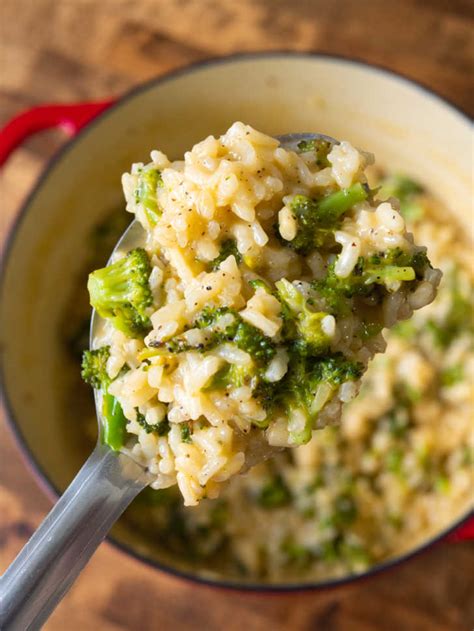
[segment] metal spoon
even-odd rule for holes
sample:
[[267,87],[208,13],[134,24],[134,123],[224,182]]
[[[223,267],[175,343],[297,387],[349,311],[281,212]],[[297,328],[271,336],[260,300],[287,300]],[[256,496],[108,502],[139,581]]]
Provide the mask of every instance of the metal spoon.
[[[0,579],[0,628],[4,631],[23,631],[39,629],[53,611],[116,521],[137,495],[150,483],[152,478],[144,468],[127,455],[113,451],[101,442],[101,407],[100,394],[96,392],[96,408],[98,420],[99,436],[95,449],[51,511]],[[122,251],[127,252],[143,242],[144,231],[139,223],[134,219],[117,244],[112,255]],[[295,150],[301,140],[323,139],[333,143],[339,142],[322,134],[291,134],[277,137],[284,149]],[[92,349],[101,324],[101,318],[93,311],[91,324],[90,345]],[[256,452],[256,460],[266,457],[259,447]]]

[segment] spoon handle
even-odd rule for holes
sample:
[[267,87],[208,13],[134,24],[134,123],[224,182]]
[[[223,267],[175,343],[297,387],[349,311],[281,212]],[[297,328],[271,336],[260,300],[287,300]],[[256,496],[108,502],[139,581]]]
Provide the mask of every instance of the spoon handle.
[[113,451],[99,443],[57,503],[0,579],[0,628],[4,631],[23,631],[39,629],[65,594],[117,519],[136,496],[149,482],[143,468],[124,455]]

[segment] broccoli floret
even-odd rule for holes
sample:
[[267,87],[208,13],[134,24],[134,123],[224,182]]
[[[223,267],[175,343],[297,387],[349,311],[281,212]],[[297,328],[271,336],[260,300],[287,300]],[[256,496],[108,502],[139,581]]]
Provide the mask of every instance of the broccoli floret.
[[83,354],[81,375],[85,382],[95,388],[103,391],[101,416],[102,426],[102,438],[103,442],[115,450],[119,450],[125,443],[127,421],[123,413],[122,407],[116,398],[107,392],[107,390],[112,380],[109,376],[106,369],[106,365],[110,355],[110,346],[105,346],[98,349],[92,350],[86,350]]
[[271,413],[278,405],[282,391],[282,381],[270,382],[260,378],[253,390],[252,396],[259,401],[262,406],[267,412],[267,418],[263,425],[267,425],[269,421],[269,416]]
[[384,252],[372,255],[366,258],[360,257],[353,273],[347,278],[341,281],[350,287],[352,284],[354,293],[363,293],[362,287],[367,287],[376,284],[389,286],[393,283],[399,281],[411,281],[423,274],[426,265],[430,264],[425,252],[420,252],[413,254],[404,251],[397,247],[388,250]]
[[346,359],[342,353],[335,353],[315,362],[312,368],[312,379],[317,383],[324,382],[336,387],[348,381],[354,381],[358,379],[362,376],[364,369],[363,364]]
[[332,397],[339,386],[346,381],[353,381],[361,378],[364,368],[361,363],[347,360],[342,353],[331,354],[321,358],[309,358],[293,352],[288,371],[281,383],[279,390],[279,396],[282,403],[287,409],[289,420],[288,428],[292,444],[304,444],[310,440],[313,426],[319,412]]
[[[287,322],[293,316],[297,334],[295,343],[299,345],[301,351],[305,349],[306,354],[316,355],[327,349],[330,339],[322,329],[322,321],[328,314],[325,312],[313,312],[308,309],[306,298],[297,290],[295,286],[286,279],[282,279],[276,283],[277,290],[279,299],[289,308],[290,313],[286,312],[284,317]],[[286,332],[288,335],[288,327],[286,327]]]
[[108,375],[106,368],[107,362],[110,356],[110,346],[104,346],[94,350],[85,350],[82,357],[81,374],[83,380],[94,388],[106,390],[110,382],[110,378]]
[[307,547],[294,541],[293,537],[289,537],[281,543],[281,551],[286,559],[286,563],[291,566],[296,568],[301,571],[307,569],[310,565],[314,557],[313,551]]
[[192,442],[192,433],[190,423],[182,423],[180,427],[181,439],[184,443],[191,444]]
[[353,271],[348,277],[342,278],[335,274],[335,263],[329,265],[325,278],[312,282],[312,287],[325,301],[330,312],[334,314],[347,315],[350,311],[351,306],[349,299],[355,296],[364,296],[373,295],[377,291],[377,286],[386,289],[396,282],[407,282],[422,278],[426,267],[431,265],[425,251],[420,251],[414,254],[404,252],[399,248],[394,248],[385,252],[372,255],[366,258],[360,257]]
[[[181,334],[175,336],[166,341],[158,342],[151,342],[150,346],[154,348],[163,350],[173,354],[191,351],[205,352],[227,341],[232,341],[236,335],[240,318],[237,312],[227,307],[205,307],[197,316],[194,321],[194,327],[202,330],[204,339],[193,345]],[[227,318],[222,322],[222,317],[232,315],[232,319]]]
[[252,384],[258,374],[254,363],[244,365],[228,364],[215,373],[208,384],[204,390],[225,389],[229,387],[236,388],[246,385]]
[[423,216],[423,206],[419,198],[423,192],[423,188],[418,183],[403,175],[396,174],[383,179],[380,183],[380,189],[378,195],[380,199],[385,200],[390,197],[394,197],[398,199],[400,203],[400,211],[404,218],[411,221],[415,221],[419,219]]
[[430,332],[437,347],[441,349],[446,349],[461,335],[466,332],[474,332],[473,312],[474,298],[474,293],[471,288],[468,293],[462,290],[458,271],[454,269],[445,279],[450,291],[450,309],[440,318],[430,318],[426,324],[426,329]]
[[288,429],[291,443],[297,445],[307,443],[310,439],[319,411],[330,401],[337,389],[342,383],[359,379],[363,373],[364,367],[361,363],[347,360],[342,353],[331,354],[323,358],[308,357],[303,354],[298,354],[292,347],[290,358],[289,368],[283,379],[276,383],[266,383],[260,376],[252,393],[268,412],[267,418],[276,407],[285,409],[288,417]]
[[[194,321],[195,326],[202,329],[207,328],[211,329],[217,328],[212,344],[213,346],[227,341],[232,342],[240,349],[246,351],[251,355],[252,359],[258,362],[267,362],[275,356],[276,349],[274,344],[270,338],[266,336],[256,327],[244,321],[237,312],[225,307],[219,308],[206,307]],[[232,313],[234,317],[233,323],[219,330],[219,319],[224,315]]]
[[327,157],[332,148],[333,143],[320,138],[321,139],[304,140],[298,143],[297,147],[299,153],[315,152],[316,163],[320,168],[324,168],[330,166],[330,163]]
[[294,197],[289,206],[291,211],[297,219],[298,228],[296,236],[290,241],[284,240],[278,232],[279,239],[286,245],[301,254],[306,255],[312,250],[317,247],[321,247],[333,237],[333,230],[326,227],[322,227],[317,220],[317,202],[303,195],[298,195]]
[[202,311],[198,314],[194,320],[194,326],[201,329],[209,327],[215,325],[219,318],[222,316],[230,313],[237,316],[237,312],[227,307],[211,307],[207,306],[209,307],[204,307]]
[[167,435],[170,429],[170,425],[168,420],[166,416],[162,421],[155,424],[151,424],[146,421],[145,415],[140,412],[138,407],[135,408],[136,416],[136,420],[139,425],[148,433],[155,433],[159,436],[163,436]]
[[303,254],[308,254],[311,250],[328,242],[333,236],[334,230],[339,226],[342,215],[357,203],[366,199],[368,195],[366,188],[362,184],[358,183],[347,189],[343,189],[327,196],[320,200],[315,200],[303,195],[296,195],[289,204],[289,208],[296,218],[298,225],[297,233],[294,239],[290,241],[282,240],[291,248]]
[[276,352],[276,346],[269,337],[265,335],[256,327],[242,320],[238,325],[235,335],[232,342],[240,349],[246,352],[251,356],[253,360],[259,363],[267,363],[273,358]]
[[175,354],[185,352],[192,350],[204,350],[204,345],[198,348],[195,347],[188,343],[184,337],[177,336],[164,342],[156,343],[153,342],[149,345],[154,348],[161,348],[166,349],[167,352]]
[[131,337],[143,335],[151,326],[148,314],[148,308],[152,305],[153,299],[148,280],[151,272],[151,265],[147,254],[143,248],[136,248],[121,259],[104,268],[97,270],[89,275],[88,286],[91,304],[101,317],[110,319],[114,327]]
[[385,465],[388,471],[397,475],[403,475],[403,458],[404,454],[403,450],[398,447],[393,447],[386,454],[384,459]]
[[274,295],[274,293],[271,288],[267,283],[267,282],[261,279],[256,279],[249,281],[249,285],[256,291],[258,289],[262,289],[267,293],[273,295]]
[[342,529],[353,523],[356,519],[358,514],[357,506],[352,496],[348,493],[342,493],[337,497],[335,499],[333,505],[333,514],[325,521],[325,525],[338,529]]
[[[367,259],[360,258],[361,269],[360,274],[364,273],[366,277],[364,282],[367,282],[367,277],[371,274],[373,275],[377,270],[388,269],[386,273],[388,277],[392,274],[391,268],[395,267],[402,268],[412,268],[415,274],[416,278],[422,278],[424,272],[427,267],[432,267],[429,259],[424,249],[413,253],[407,252],[398,247],[395,247],[383,252],[369,256]],[[401,280],[413,280],[413,278],[409,278]],[[409,276],[413,276],[413,272],[410,272]]]
[[270,509],[279,508],[288,505],[291,501],[291,494],[281,475],[277,475],[271,480],[261,489],[257,499],[258,504],[265,509]]
[[[275,346],[271,339],[263,334],[259,329],[244,321],[236,311],[223,307],[219,308],[207,307],[195,318],[194,325],[204,331],[205,341],[196,346],[192,346],[180,335],[158,345],[173,353],[195,350],[202,352],[210,350],[215,347],[226,342],[232,342],[240,349],[250,354],[253,360],[260,364],[266,363],[272,359],[276,352]],[[220,323],[221,318],[230,314],[234,317],[231,322]]]
[[443,386],[450,387],[460,382],[464,379],[464,369],[463,364],[459,363],[451,366],[443,370],[441,374],[441,382]]
[[214,271],[218,269],[223,261],[225,261],[228,257],[232,255],[235,257],[237,264],[241,263],[242,257],[237,248],[236,240],[232,239],[225,239],[221,244],[220,252],[218,256],[209,263],[209,270]]
[[157,200],[157,188],[163,186],[163,182],[161,172],[154,168],[149,168],[145,170],[143,168],[139,171],[137,184],[134,193],[134,199],[136,203],[140,203],[143,207],[148,220],[152,226],[156,224],[161,214]]

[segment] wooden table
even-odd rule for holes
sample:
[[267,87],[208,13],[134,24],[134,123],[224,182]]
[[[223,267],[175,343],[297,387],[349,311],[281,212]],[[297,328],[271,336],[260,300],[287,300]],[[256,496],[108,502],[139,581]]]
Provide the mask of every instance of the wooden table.
[[[468,0],[402,0],[387,2],[380,0],[234,0],[2,0],[0,4],[0,65],[1,123],[23,108],[39,103],[98,99],[120,94],[138,82],[193,61],[237,51],[281,49],[315,50],[357,57],[395,69],[432,87],[464,109],[473,112],[471,76],[474,57],[472,1]],[[474,546],[468,544],[442,544],[396,570],[365,583],[332,592],[269,597],[221,592],[186,584],[160,574],[126,556],[106,543],[102,546],[45,627],[50,631],[186,630],[229,631],[275,629],[337,631],[440,631],[473,629],[474,617]],[[0,449],[0,569],[4,569],[25,542],[51,505],[26,469],[2,418]],[[50,133],[29,142],[15,154],[1,176],[1,235],[46,159],[62,141],[60,134]]]

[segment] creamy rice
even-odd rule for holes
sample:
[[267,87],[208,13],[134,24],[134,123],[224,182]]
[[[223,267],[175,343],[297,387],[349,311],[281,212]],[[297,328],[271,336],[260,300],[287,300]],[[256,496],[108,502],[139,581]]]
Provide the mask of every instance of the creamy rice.
[[[406,228],[395,199],[378,202],[367,184],[365,169],[371,158],[345,142],[327,147],[324,154],[310,146],[297,153],[283,149],[276,140],[240,123],[235,123],[221,138],[208,137],[185,154],[183,161],[171,162],[160,151],[153,151],[150,164],[135,164],[122,180],[128,209],[146,229],[146,253],[150,263],[149,285],[152,298],[143,319],[149,323],[142,336],[117,329],[117,318],[107,321],[94,347],[109,347],[107,393],[118,401],[126,419],[127,439],[122,447],[152,472],[154,489],[178,485],[187,506],[218,495],[220,485],[252,463],[250,449],[262,450],[261,442],[277,449],[309,442],[312,431],[339,422],[343,404],[357,396],[361,377],[373,355],[386,349],[382,331],[433,300],[440,277]],[[321,375],[302,403],[298,392],[309,373]]]
[[473,311],[474,302],[473,249],[450,214],[427,194],[419,191],[409,196],[406,206],[407,222],[417,239],[427,245],[434,262],[445,272],[436,301],[388,333],[386,354],[375,359],[368,369],[360,396],[345,408],[340,427],[328,427],[315,433],[310,442],[251,470],[247,475],[234,477],[217,500],[201,502],[198,507],[184,509],[180,495],[173,489],[145,492],[125,514],[124,523],[141,551],[165,563],[209,578],[276,584],[325,580],[362,572],[390,558],[408,552],[451,525],[460,516],[474,507],[474,442],[473,419],[474,348]]

